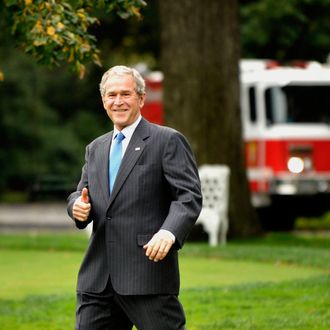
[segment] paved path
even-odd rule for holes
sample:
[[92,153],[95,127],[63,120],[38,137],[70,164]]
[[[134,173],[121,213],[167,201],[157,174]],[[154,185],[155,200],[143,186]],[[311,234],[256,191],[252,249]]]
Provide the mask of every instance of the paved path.
[[11,232],[42,231],[48,231],[52,230],[59,231],[74,231],[75,227],[73,222],[66,213],[66,203],[30,203],[28,204],[0,204],[0,232]]

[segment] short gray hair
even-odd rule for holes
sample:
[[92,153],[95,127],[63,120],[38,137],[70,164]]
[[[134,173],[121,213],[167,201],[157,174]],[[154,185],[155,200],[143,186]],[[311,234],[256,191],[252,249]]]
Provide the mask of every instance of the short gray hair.
[[99,85],[101,96],[104,97],[106,90],[105,91],[105,86],[109,78],[115,75],[120,75],[118,76],[126,75],[130,75],[133,77],[135,84],[136,85],[135,90],[137,94],[142,95],[145,93],[145,82],[143,78],[139,72],[136,69],[121,65],[117,65],[117,66],[112,67],[103,74],[100,85]]

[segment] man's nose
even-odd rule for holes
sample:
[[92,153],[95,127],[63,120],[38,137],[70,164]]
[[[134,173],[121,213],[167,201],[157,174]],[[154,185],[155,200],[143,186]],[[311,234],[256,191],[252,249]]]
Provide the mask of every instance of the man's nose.
[[123,104],[122,103],[122,98],[120,94],[117,94],[114,100],[114,104],[117,105]]

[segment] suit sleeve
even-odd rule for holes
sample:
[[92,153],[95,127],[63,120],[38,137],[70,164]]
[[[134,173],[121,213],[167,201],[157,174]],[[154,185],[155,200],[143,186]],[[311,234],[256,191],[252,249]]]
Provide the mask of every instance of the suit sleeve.
[[81,179],[80,180],[77,186],[77,190],[75,192],[71,193],[67,199],[68,204],[67,209],[67,211],[69,215],[75,222],[77,228],[82,229],[86,228],[88,224],[92,221],[91,216],[89,217],[87,221],[79,221],[75,219],[74,218],[72,212],[73,205],[75,201],[81,194],[83,188],[86,187],[88,188],[88,164],[89,146],[86,147],[85,158],[85,163],[82,169]]
[[161,229],[168,230],[173,233],[176,238],[176,247],[180,249],[196,221],[201,210],[202,204],[202,198],[200,181],[197,167],[195,159],[189,143],[182,134],[175,132],[170,137],[164,151],[162,164],[165,177],[169,185],[172,199],[168,215],[165,220]]

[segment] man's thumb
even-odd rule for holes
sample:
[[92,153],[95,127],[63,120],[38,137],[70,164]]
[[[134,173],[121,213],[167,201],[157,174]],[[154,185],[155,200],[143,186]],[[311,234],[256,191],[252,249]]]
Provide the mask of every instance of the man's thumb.
[[84,188],[83,189],[81,195],[81,200],[85,203],[89,203],[88,190],[86,187]]

